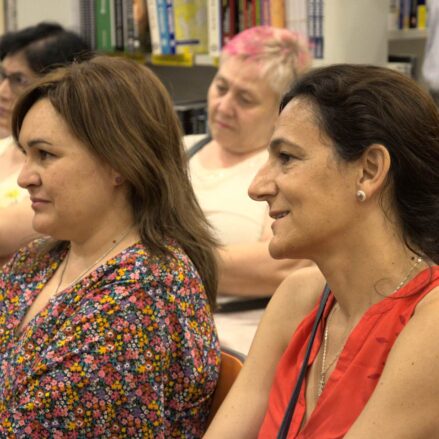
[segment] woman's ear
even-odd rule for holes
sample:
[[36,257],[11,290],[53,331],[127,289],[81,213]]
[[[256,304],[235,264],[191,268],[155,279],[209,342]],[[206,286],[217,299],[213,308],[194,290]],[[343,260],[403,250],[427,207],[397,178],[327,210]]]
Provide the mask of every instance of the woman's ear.
[[364,152],[360,160],[360,173],[357,183],[358,189],[364,192],[368,198],[372,197],[375,193],[380,193],[385,183],[390,169],[391,161],[390,155],[386,147],[380,144],[372,144]]

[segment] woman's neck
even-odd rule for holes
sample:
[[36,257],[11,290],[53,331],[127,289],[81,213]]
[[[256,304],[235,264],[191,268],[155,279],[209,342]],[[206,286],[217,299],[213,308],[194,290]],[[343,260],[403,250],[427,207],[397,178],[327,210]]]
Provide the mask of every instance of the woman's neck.
[[345,244],[345,249],[338,252],[333,252],[330,257],[320,259],[317,263],[325,277],[340,307],[341,312],[345,314],[348,319],[356,320],[371,306],[396,292],[406,284],[428,265],[427,261],[421,260],[398,239],[381,240],[374,244],[370,238],[365,237],[363,242],[350,245]]

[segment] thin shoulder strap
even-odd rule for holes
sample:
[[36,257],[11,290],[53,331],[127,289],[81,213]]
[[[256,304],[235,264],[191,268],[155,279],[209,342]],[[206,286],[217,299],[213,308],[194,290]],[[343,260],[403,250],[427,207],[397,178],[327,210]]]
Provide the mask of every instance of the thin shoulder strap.
[[212,140],[210,135],[207,135],[207,136],[203,138],[193,145],[187,150],[187,157],[190,159],[197,153],[208,143]]
[[291,397],[283,418],[277,437],[277,439],[286,439],[299,395],[306,372],[310,354],[319,324],[321,320],[330,291],[330,287],[326,284],[325,288],[322,295],[308,344],[303,362]]

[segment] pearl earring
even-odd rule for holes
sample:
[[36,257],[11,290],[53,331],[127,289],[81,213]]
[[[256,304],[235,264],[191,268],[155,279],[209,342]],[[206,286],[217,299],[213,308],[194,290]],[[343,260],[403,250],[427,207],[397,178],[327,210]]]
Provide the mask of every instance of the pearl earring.
[[366,199],[366,195],[364,191],[363,190],[359,190],[356,192],[356,196],[357,198],[360,202],[364,202]]

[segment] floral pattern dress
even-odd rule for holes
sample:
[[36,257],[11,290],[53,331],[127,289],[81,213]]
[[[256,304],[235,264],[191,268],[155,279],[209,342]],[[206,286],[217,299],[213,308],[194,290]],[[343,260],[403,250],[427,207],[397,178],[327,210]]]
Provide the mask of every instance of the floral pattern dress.
[[197,438],[202,436],[205,429],[212,395],[218,378],[220,358],[219,346],[212,316],[202,282],[190,259],[175,243],[169,243],[168,248],[174,258],[152,256],[140,242],[130,247],[51,299],[46,307],[18,334],[18,328],[29,307],[65,257],[67,248],[59,248],[43,255],[38,252],[39,243],[34,242],[17,253],[0,275],[0,437],[53,438],[139,437],[146,438]]

